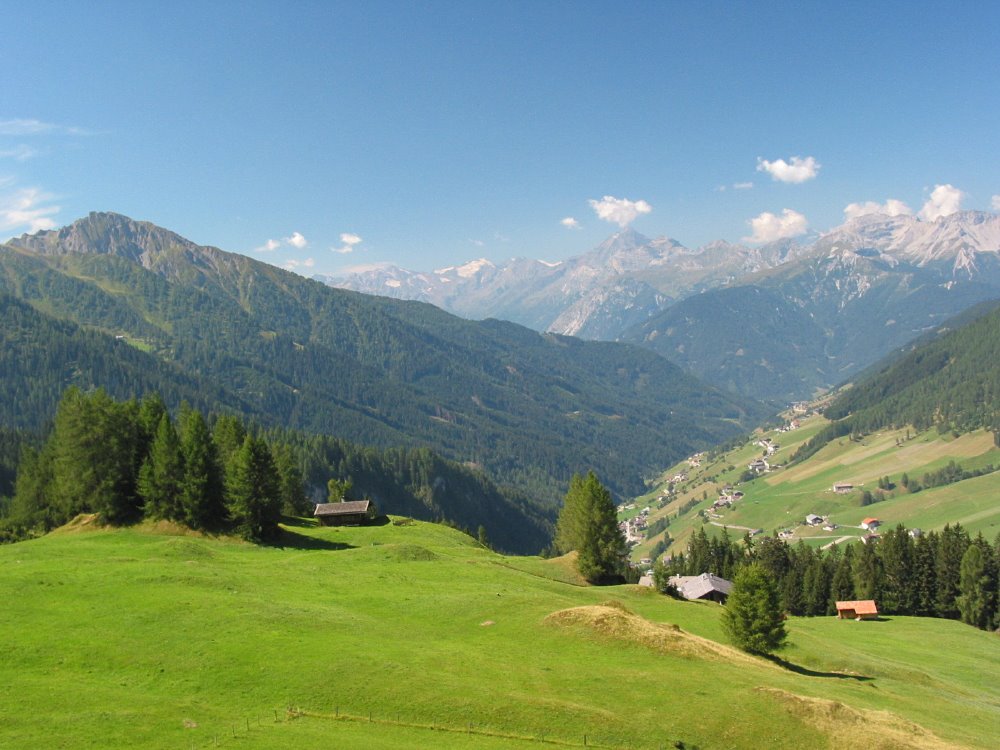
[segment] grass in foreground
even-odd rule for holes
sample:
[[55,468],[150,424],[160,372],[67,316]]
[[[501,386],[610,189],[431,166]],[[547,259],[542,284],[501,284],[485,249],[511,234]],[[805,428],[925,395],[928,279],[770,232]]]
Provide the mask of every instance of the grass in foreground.
[[991,747],[1000,721],[1000,645],[996,637],[953,622],[900,618],[871,623],[792,619],[786,666],[740,654],[723,645],[717,605],[676,602],[633,586],[594,588],[576,585],[557,562],[497,556],[454,530],[423,523],[361,528],[290,527],[280,547],[260,548],[234,541],[129,530],[82,530],[0,548],[0,589],[7,595],[0,616],[0,747],[28,747],[240,747],[518,748],[550,743],[618,747],[790,747],[852,746],[842,726],[856,727],[868,747]]

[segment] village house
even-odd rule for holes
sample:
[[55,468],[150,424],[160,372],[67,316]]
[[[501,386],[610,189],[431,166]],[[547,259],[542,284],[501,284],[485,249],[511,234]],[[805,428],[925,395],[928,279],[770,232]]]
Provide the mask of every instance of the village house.
[[671,576],[669,580],[684,598],[690,600],[708,600],[724,604],[732,588],[732,582],[709,573],[704,573],[698,576]]
[[823,523],[824,519],[818,515],[812,514],[808,514],[805,518],[806,524],[811,525],[819,525]]
[[836,493],[840,494],[844,494],[852,492],[855,486],[851,483],[843,482],[838,482],[833,485],[832,490]]
[[881,522],[876,518],[870,517],[864,519],[861,523],[861,528],[867,530],[872,531],[876,530],[880,525],[881,527]]
[[763,459],[756,459],[747,465],[748,469],[756,473],[761,473],[765,472],[770,468],[768,462]]
[[876,604],[874,600],[860,600],[856,601],[836,601],[837,619],[871,620],[878,619],[878,612]]
[[369,500],[347,501],[336,503],[325,503],[317,504],[313,515],[324,526],[340,525],[362,525],[375,519],[377,512],[375,504]]

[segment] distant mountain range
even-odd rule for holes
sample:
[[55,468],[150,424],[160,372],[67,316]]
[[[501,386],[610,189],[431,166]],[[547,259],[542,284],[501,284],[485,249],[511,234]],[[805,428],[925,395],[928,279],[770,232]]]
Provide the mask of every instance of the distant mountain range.
[[616,493],[632,496],[644,490],[643,478],[681,456],[730,436],[766,414],[761,404],[721,394],[649,350],[627,344],[596,342],[537,332],[505,321],[470,322],[425,304],[392,300],[336,289],[243,256],[195,244],[166,229],[111,213],[94,213],[62,229],[21,236],[0,247],[0,294],[4,294],[6,365],[0,357],[0,388],[10,396],[0,401],[0,424],[37,428],[50,418],[64,385],[105,386],[120,398],[156,389],[172,404],[180,399],[238,413],[263,424],[337,436],[366,445],[428,447],[447,459],[466,463],[551,511],[572,473],[593,468]]
[[498,266],[485,260],[427,273],[387,267],[324,282],[345,288],[398,298],[419,299],[472,319],[491,317],[512,320],[532,328],[596,339],[629,341],[651,348],[710,382],[733,393],[778,403],[810,396],[815,390],[844,380],[902,344],[974,304],[1000,297],[1000,215],[966,210],[928,223],[912,216],[867,215],[852,220],[804,246],[788,240],[752,248],[720,241],[692,250],[669,238],[651,240],[629,229],[619,232],[590,252],[557,264],[519,258]]

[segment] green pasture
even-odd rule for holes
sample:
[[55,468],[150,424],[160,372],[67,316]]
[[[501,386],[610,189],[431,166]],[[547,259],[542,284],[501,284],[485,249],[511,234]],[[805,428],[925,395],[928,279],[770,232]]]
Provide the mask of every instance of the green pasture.
[[[782,446],[773,461],[786,466],[739,486],[746,496],[730,510],[721,510],[712,521],[730,527],[730,536],[741,537],[745,531],[737,527],[764,528],[767,534],[786,528],[795,530],[792,542],[802,539],[818,546],[848,536],[859,537],[865,532],[857,528],[865,517],[873,516],[892,526],[902,522],[907,528],[940,529],[946,524],[960,523],[973,534],[980,531],[993,540],[1000,528],[1000,472],[914,493],[898,486],[902,473],[920,482],[925,473],[935,472],[953,460],[967,470],[1000,464],[1000,453],[990,432],[980,430],[957,437],[931,430],[920,433],[906,429],[882,431],[855,442],[845,437],[832,442],[801,464],[787,466],[787,460],[797,447],[822,428],[823,419],[813,418],[791,433],[767,433]],[[689,479],[694,484],[668,508],[650,517],[673,513],[686,500],[708,491],[708,498],[677,519],[671,518],[672,552],[684,550],[693,530],[703,525],[697,511],[710,507],[716,496],[715,490],[727,482],[706,483],[702,477],[727,476],[725,468],[735,464],[740,472],[750,459],[760,454],[760,448],[749,443],[700,468],[700,474]],[[884,501],[863,507],[859,504],[862,490],[876,491],[879,478],[887,475],[897,486]],[[830,532],[800,525],[808,513],[828,517],[842,528]],[[856,490],[846,494],[833,493],[832,486],[838,482],[851,482]],[[658,539],[647,539],[632,555],[641,558]],[[704,526],[709,534],[721,534],[721,528],[711,524]]]
[[[640,640],[631,629],[601,630],[601,613],[631,611],[626,620],[702,645],[684,632],[723,643],[719,605],[675,601],[635,586],[598,588],[579,585],[567,561],[501,557],[448,527],[396,519],[397,523],[361,528],[320,528],[303,521],[286,526],[281,545],[264,547],[147,527],[121,530],[82,528],[0,548],[0,650],[0,747],[163,747],[522,748],[561,745],[618,747],[806,747],[845,746],[840,725],[821,718],[833,712],[853,727],[879,720],[895,734],[866,733],[887,747],[992,747],[1000,722],[1000,642],[997,637],[954,622],[900,618],[862,624],[829,618],[789,620],[791,646],[778,664],[715,645],[689,650]],[[597,617],[591,625],[547,616],[577,606]],[[682,631],[657,629],[655,623],[677,624]]]

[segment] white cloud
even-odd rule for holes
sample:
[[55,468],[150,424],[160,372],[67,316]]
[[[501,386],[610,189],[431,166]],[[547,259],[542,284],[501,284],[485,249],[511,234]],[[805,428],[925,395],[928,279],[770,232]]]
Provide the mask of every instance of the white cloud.
[[277,240],[272,239],[268,239],[264,245],[254,248],[254,252],[271,252],[276,250],[281,247],[281,242]]
[[20,161],[25,161],[39,154],[38,150],[24,144],[18,144],[16,147],[0,151],[0,158],[11,158]]
[[774,161],[769,161],[758,157],[757,170],[769,173],[775,181],[797,184],[816,178],[821,165],[811,156],[804,158],[792,156],[789,163],[782,159],[778,159]]
[[620,228],[625,228],[641,214],[649,214],[652,210],[651,205],[644,200],[634,202],[624,198],[620,199],[610,196],[605,196],[599,201],[592,199],[588,201],[589,204],[599,218],[605,221],[618,224]]
[[918,215],[922,219],[926,221],[933,221],[939,218],[955,213],[961,209],[961,202],[965,196],[964,192],[950,184],[936,185],[929,198],[923,206]]
[[1000,195],[993,195],[991,201],[991,206],[994,211],[1000,211]]
[[746,182],[739,182],[732,185],[733,189],[738,190],[745,190],[754,188],[754,184],[751,180]]
[[356,234],[350,233],[341,233],[340,235],[341,247],[334,247],[330,249],[334,252],[341,254],[349,254],[356,248],[354,247],[363,241],[361,237]]
[[310,268],[314,267],[315,263],[314,259],[312,257],[301,260],[290,259],[285,262],[282,267],[290,271],[295,271],[299,268]]
[[743,238],[744,241],[755,243],[765,243],[797,236],[807,233],[808,227],[808,221],[804,215],[796,211],[784,208],[780,217],[768,211],[762,213],[748,222],[753,230],[752,236]]
[[484,241],[479,239],[469,238],[469,242],[473,245],[477,247],[482,247],[486,244],[485,243]]
[[573,217],[564,217],[560,222],[561,226],[571,229],[581,229],[581,226],[577,219]]
[[887,199],[883,205],[873,201],[869,201],[858,203],[852,203],[845,207],[844,212],[845,220],[850,220],[863,216],[873,214],[879,214],[888,216],[913,215],[912,209],[905,202],[895,199]]
[[305,237],[299,232],[295,231],[292,235],[283,239],[283,242],[298,249],[304,248],[308,243]]
[[8,120],[0,120],[0,135],[15,136],[26,136],[52,134],[75,135],[86,135],[90,132],[82,128],[70,126],[64,126],[33,119],[10,119]]
[[[0,231],[21,230],[31,233],[54,228],[56,224],[51,217],[61,210],[60,206],[50,204],[55,197],[36,188],[21,188],[10,193],[0,195]],[[3,186],[9,185],[11,181],[4,181]]]

